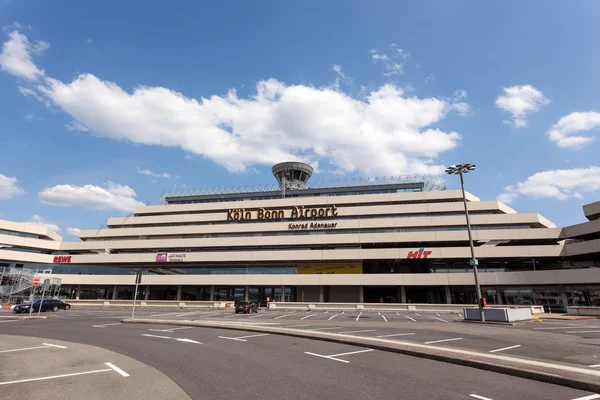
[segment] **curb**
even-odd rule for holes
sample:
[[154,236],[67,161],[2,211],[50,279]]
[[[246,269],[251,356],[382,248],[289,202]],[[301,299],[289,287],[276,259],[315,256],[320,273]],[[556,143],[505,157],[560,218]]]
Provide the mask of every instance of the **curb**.
[[[556,362],[550,363],[546,360],[521,357],[489,355],[481,352],[445,347],[429,346],[408,342],[400,342],[377,338],[366,338],[334,333],[251,325],[227,324],[185,321],[142,319],[122,319],[122,323],[170,325],[190,326],[231,330],[269,333],[335,343],[355,345],[371,349],[401,354],[475,368],[567,387],[588,391],[600,393],[600,371],[591,370],[579,365]],[[515,363],[529,364],[528,368],[516,366]],[[556,368],[546,367],[530,364],[545,364]],[[555,371],[560,368],[566,371]],[[493,363],[489,360],[497,360]]]
[[33,320],[46,319],[49,317],[45,316],[22,316],[13,315],[9,316],[0,316],[0,320]]

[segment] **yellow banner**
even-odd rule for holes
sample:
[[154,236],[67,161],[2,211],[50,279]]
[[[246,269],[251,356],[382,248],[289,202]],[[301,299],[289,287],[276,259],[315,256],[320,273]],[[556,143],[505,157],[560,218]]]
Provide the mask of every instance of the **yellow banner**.
[[362,274],[363,272],[362,264],[310,264],[306,265],[298,265],[298,274]]

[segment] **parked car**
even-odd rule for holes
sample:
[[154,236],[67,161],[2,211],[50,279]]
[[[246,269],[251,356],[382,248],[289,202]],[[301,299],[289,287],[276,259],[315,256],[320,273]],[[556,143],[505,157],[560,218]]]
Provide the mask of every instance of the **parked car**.
[[69,310],[71,307],[71,305],[61,300],[57,299],[46,299],[42,300],[36,300],[31,303],[26,303],[15,306],[13,310],[14,313],[29,313],[31,308],[33,312],[37,312],[41,306],[41,311],[57,311],[60,309]]
[[251,312],[257,313],[258,311],[258,304],[254,302],[246,301],[240,301],[236,304],[235,309],[235,313],[253,313]]

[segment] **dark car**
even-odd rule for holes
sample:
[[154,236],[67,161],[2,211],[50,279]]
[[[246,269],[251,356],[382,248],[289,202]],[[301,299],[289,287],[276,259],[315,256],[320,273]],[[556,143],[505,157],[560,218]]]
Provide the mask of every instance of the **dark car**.
[[46,299],[42,300],[36,300],[31,303],[26,303],[15,306],[13,310],[14,313],[29,313],[32,307],[32,312],[37,312],[41,306],[41,311],[57,311],[61,309],[67,310],[71,308],[70,304],[64,302],[64,301],[56,299]]
[[253,313],[251,312],[257,313],[258,311],[258,304],[254,302],[245,301],[241,301],[236,304],[235,309],[235,313]]

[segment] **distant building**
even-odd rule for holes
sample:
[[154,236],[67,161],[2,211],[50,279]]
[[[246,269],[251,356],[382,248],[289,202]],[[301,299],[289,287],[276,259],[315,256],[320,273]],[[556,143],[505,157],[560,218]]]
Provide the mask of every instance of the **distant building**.
[[[313,169],[304,163],[283,163],[272,167],[278,185],[164,193],[161,205],[137,207],[132,217],[108,218],[107,229],[81,230],[81,242],[63,242],[59,235],[43,227],[0,220],[0,266],[0,274],[3,266],[51,269],[51,276],[62,279],[61,295],[71,298],[132,299],[134,290],[134,269],[143,269],[141,299],[230,300],[247,298],[265,303],[268,298],[283,301],[449,303],[475,303],[473,275],[469,263],[470,254],[461,191],[446,190],[444,181],[425,176],[350,180],[307,184]],[[600,305],[600,201],[583,207],[588,222],[560,229],[537,213],[522,214],[495,200],[484,202],[467,192],[483,294],[491,304],[542,304],[559,311],[567,305]]]

